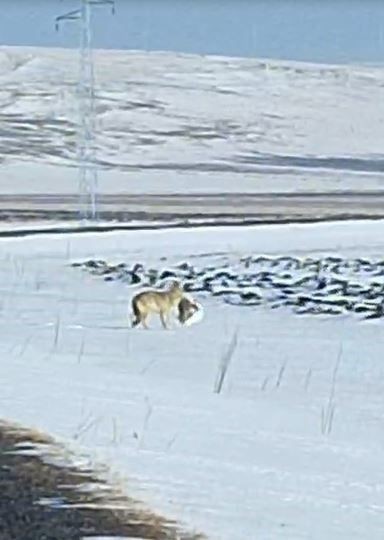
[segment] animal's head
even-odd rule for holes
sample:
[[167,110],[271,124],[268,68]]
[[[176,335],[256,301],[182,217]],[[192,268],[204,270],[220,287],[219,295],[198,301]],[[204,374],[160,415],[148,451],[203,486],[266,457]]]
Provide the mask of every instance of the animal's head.
[[195,312],[199,309],[197,305],[197,304],[190,300],[186,297],[182,297],[181,301],[179,302],[178,309],[178,314],[179,322],[183,324],[185,324],[186,321],[192,317]]
[[181,283],[177,280],[172,280],[169,285],[169,289],[168,289],[170,293],[177,297],[182,297],[183,293],[183,288]]

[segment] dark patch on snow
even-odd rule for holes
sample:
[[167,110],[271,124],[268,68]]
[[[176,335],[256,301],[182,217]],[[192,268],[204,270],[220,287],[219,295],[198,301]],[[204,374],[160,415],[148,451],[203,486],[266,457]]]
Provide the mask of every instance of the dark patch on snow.
[[205,296],[210,295],[222,299],[226,304],[245,306],[266,306],[272,309],[287,307],[298,314],[323,315],[339,315],[347,313],[356,313],[368,319],[384,317],[384,279],[380,279],[384,270],[384,261],[373,261],[361,258],[351,259],[333,256],[325,256],[321,258],[284,256],[273,257],[262,255],[247,255],[231,265],[197,267],[187,260],[166,268],[147,268],[141,263],[134,263],[131,268],[125,263],[111,265],[105,261],[96,261],[74,262],[74,266],[79,266],[93,275],[100,276],[108,275],[108,280],[119,281],[127,285],[161,287],[170,279],[179,279],[182,283],[185,291]]
[[36,540],[40,539],[65,540],[75,540],[96,536],[135,538],[158,540],[203,540],[201,535],[190,535],[177,529],[176,524],[140,509],[133,501],[118,494],[103,482],[90,470],[78,469],[69,465],[54,465],[55,445],[51,439],[33,431],[24,430],[0,423],[0,540]]

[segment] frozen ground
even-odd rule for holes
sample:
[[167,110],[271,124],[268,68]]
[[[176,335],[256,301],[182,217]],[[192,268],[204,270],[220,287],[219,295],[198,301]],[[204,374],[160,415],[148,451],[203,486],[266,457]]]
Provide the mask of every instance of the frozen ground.
[[[204,299],[205,317],[201,324],[165,332],[155,324],[149,332],[127,328],[128,299],[135,290],[118,281],[107,283],[69,265],[72,261],[94,258],[166,267],[180,261],[216,266],[249,255],[274,255],[367,257],[381,259],[383,251],[382,222],[342,224],[273,226],[267,227],[134,232],[46,237],[1,240],[0,273],[2,286],[0,400],[1,416],[47,432],[97,463],[109,465],[111,477],[127,491],[151,507],[216,540],[303,540],[381,540],[384,535],[384,476],[382,464],[384,399],[383,335],[381,321],[362,322],[347,314],[334,318],[291,315],[290,311],[224,305],[219,299]],[[220,395],[213,391],[221,359],[237,328],[239,338]]]
[[[98,51],[96,55],[97,97],[97,154],[100,167],[100,191],[104,193],[244,193],[365,191],[382,189],[382,129],[384,118],[384,71],[382,67],[314,65],[290,62],[193,56],[169,53]],[[77,191],[77,175],[72,166],[75,156],[77,112],[76,97],[77,53],[66,50],[0,47],[0,158],[2,162],[1,193],[69,193]]]
[[[236,193],[165,194],[104,194],[97,197],[98,222],[97,226],[108,223],[111,228],[117,224],[129,226],[139,223],[143,225],[169,224],[189,226],[200,224],[245,224],[306,222],[330,220],[363,219],[379,219],[384,217],[384,192],[378,191],[367,193],[327,193],[253,194],[240,192]],[[27,228],[39,224],[52,225],[59,222],[64,226],[76,221],[79,226],[79,195],[48,194],[0,195],[0,220],[3,229],[16,226]]]

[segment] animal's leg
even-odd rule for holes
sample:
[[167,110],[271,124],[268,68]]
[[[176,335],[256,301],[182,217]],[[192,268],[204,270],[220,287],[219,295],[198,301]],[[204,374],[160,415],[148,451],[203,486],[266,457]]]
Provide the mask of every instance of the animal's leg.
[[149,328],[147,322],[148,314],[145,315],[141,317],[141,321],[140,321],[142,324],[144,328],[148,330]]
[[160,318],[162,325],[164,329],[168,329],[167,324],[166,317],[163,311],[161,311],[160,314]]
[[172,325],[172,320],[171,313],[170,311],[167,315],[166,321],[167,323],[168,328],[171,329]]

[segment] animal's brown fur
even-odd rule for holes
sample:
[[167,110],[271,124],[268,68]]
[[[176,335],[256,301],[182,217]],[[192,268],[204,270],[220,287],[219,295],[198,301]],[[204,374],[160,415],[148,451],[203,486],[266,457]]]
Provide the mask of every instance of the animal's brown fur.
[[178,318],[180,323],[183,324],[199,309],[197,305],[187,297],[183,297],[180,301],[178,305]]
[[169,326],[166,324],[170,322],[170,316],[173,308],[175,308],[183,297],[183,290],[180,284],[176,281],[173,281],[167,291],[155,290],[145,291],[137,294],[132,300],[132,309],[135,318],[132,321],[132,326],[134,327],[141,324],[146,328],[148,328],[147,321],[149,315],[153,313],[159,314],[162,325],[165,329]]

